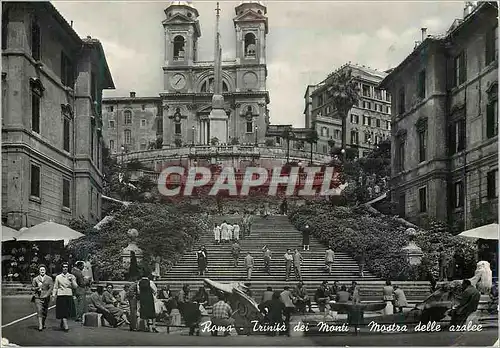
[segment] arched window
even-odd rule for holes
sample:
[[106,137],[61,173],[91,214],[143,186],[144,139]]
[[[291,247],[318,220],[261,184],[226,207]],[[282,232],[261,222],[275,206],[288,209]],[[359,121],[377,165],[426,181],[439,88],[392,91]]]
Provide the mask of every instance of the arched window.
[[174,60],[184,60],[185,54],[184,50],[185,42],[184,37],[183,37],[179,35],[174,38]]
[[248,57],[255,57],[256,55],[256,39],[254,34],[252,33],[247,33],[245,36],[244,40],[245,42],[245,56]]
[[[201,87],[200,92],[213,93],[214,91],[214,78],[209,78],[202,83]],[[222,92],[228,92],[229,90],[227,83],[224,81],[222,81]]]
[[132,122],[132,114],[130,110],[126,110],[125,112],[124,110],[124,123],[127,124],[131,124]]

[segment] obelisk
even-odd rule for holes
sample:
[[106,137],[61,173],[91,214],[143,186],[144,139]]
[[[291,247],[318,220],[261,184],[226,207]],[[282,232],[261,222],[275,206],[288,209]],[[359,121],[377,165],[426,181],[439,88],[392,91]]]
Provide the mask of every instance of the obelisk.
[[222,64],[220,40],[219,25],[220,13],[219,2],[217,2],[216,17],[215,50],[214,48],[214,94],[212,98],[212,109],[209,116],[210,124],[209,133],[210,131],[209,140],[211,142],[213,138],[217,138],[219,143],[228,144],[228,131],[227,127],[228,117],[224,108],[224,98],[222,94]]

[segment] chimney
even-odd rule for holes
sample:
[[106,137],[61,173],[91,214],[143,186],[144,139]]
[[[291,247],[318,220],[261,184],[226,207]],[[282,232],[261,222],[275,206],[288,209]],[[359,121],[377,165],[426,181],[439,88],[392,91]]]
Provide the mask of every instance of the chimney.
[[130,92],[130,98],[135,98],[136,96],[136,92],[132,92],[134,91]]
[[419,41],[415,41],[415,44],[414,49],[415,49],[422,43]]
[[73,20],[71,20],[70,26],[73,27]]
[[421,41],[423,42],[427,36],[426,33],[427,35],[427,28],[421,28],[421,32],[422,36]]

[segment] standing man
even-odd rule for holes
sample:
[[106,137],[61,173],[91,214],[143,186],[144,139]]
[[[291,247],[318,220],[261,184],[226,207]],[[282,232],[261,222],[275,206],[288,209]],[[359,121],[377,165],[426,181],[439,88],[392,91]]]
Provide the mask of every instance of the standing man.
[[290,318],[295,309],[295,307],[293,303],[293,297],[291,292],[290,291],[288,286],[284,286],[284,291],[280,293],[280,298],[283,303],[285,307],[284,312],[286,329],[289,336],[290,334]]
[[248,252],[245,258],[245,266],[247,270],[247,280],[251,280],[252,271],[254,266],[254,258],[252,257],[250,252]]
[[329,274],[330,275],[331,275],[333,263],[334,263],[335,256],[331,246],[329,246],[325,253],[325,261],[326,269],[328,270]]
[[77,261],[75,265],[72,269],[71,273],[75,276],[78,287],[74,290],[76,312],[76,316],[75,321],[79,322],[83,319],[83,315],[86,311],[86,296],[87,288],[90,282],[83,276],[84,262],[82,261]]
[[308,224],[307,223],[304,227],[303,232],[303,249],[304,251],[309,250],[310,238],[310,232],[309,228],[310,228]]
[[286,274],[285,281],[288,281],[293,263],[293,257],[291,253],[291,249],[287,249],[287,251],[284,256],[285,262],[285,268]]
[[238,267],[239,256],[240,254],[241,248],[238,242],[236,241],[235,240],[231,247],[231,251],[234,262],[234,267]]
[[264,250],[263,255],[264,267],[265,273],[266,271],[269,276],[270,274],[270,263],[272,255],[272,253],[268,247],[267,245],[263,248]]
[[132,282],[125,296],[127,298],[129,305],[130,316],[129,323],[129,327],[130,331],[137,331],[137,322],[138,300],[138,290],[137,283],[133,282]]
[[250,212],[247,216],[247,235],[250,236],[253,222],[253,217],[251,213]]
[[298,250],[299,249],[295,249],[295,252],[293,256],[293,261],[295,274],[296,278],[300,281],[302,280],[301,269],[301,265],[303,261],[303,260],[302,256]]

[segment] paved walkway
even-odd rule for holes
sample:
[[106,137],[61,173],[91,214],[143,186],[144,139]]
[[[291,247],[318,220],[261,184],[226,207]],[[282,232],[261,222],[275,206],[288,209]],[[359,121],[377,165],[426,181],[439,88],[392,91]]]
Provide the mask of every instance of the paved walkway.
[[264,336],[204,337],[188,336],[186,330],[182,330],[169,334],[164,332],[156,333],[131,332],[125,327],[116,329],[110,328],[95,328],[83,327],[80,323],[70,322],[70,332],[66,333],[59,330],[54,310],[49,311],[46,330],[38,333],[35,316],[8,325],[12,322],[32,314],[32,308],[29,302],[29,297],[24,296],[2,298],[2,336],[12,343],[24,346],[38,346],[42,345],[59,346],[91,346],[95,345],[102,346],[114,345],[119,346],[140,345],[163,346],[167,345],[184,346],[201,345],[222,346],[348,346],[492,346],[498,339],[498,329],[490,329],[474,333],[452,333],[448,332],[434,333],[388,334],[362,334],[358,335],[333,333],[329,335],[310,337],[270,337]]

